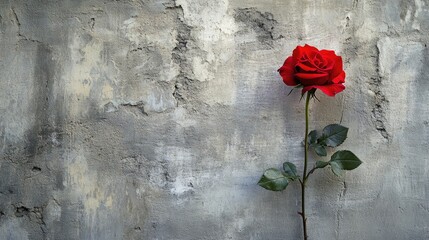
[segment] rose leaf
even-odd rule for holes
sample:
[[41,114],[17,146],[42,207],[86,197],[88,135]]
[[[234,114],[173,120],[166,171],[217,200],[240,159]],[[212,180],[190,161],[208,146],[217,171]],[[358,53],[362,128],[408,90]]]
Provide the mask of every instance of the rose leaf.
[[286,175],[279,170],[274,168],[270,168],[265,171],[258,183],[258,185],[268,190],[275,191],[281,191],[285,189],[289,183],[288,178]]
[[350,151],[346,150],[341,150],[343,151],[338,151],[332,155],[331,159],[329,162],[329,166],[330,164],[331,168],[335,175],[340,176],[341,174],[341,170],[352,170],[356,168],[362,163],[358,157]]
[[318,140],[317,142],[321,145],[332,147],[334,147],[338,146],[343,143],[346,138],[347,138],[348,128],[338,124],[330,124],[323,129],[322,135]]

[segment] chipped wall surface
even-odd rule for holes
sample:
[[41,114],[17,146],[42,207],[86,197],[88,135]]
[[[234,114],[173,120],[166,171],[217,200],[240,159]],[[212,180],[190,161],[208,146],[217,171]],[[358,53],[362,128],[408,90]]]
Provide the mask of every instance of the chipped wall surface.
[[363,165],[340,180],[327,171],[316,172],[309,184],[307,206],[310,239],[394,239],[429,239],[429,47],[429,2],[425,0],[268,0],[217,0],[129,0],[117,1],[89,0],[46,1],[2,0],[0,8],[0,239],[177,239],[182,240],[213,239],[301,239],[301,220],[296,213],[299,208],[299,186],[291,185],[282,193],[269,192],[255,185],[263,170],[289,160],[302,169],[303,105],[298,92],[286,96],[290,89],[282,83],[276,71],[296,45],[306,43],[333,50],[343,56],[346,73],[346,90],[333,99],[319,95],[320,102],[311,102],[311,128],[321,128],[328,123],[339,122],[349,127],[349,138],[341,149],[351,149],[364,161]]

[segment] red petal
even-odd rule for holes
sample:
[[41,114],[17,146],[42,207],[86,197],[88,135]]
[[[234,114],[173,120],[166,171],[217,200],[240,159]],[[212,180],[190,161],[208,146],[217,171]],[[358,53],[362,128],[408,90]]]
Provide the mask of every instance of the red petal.
[[316,47],[306,44],[305,44],[303,48],[307,51],[314,51],[319,52],[319,51]]
[[334,96],[345,89],[345,86],[342,84],[332,84],[330,85],[319,85],[307,86],[302,89],[302,94],[315,88],[320,90],[327,95],[332,97]]
[[285,61],[283,65],[278,71],[282,78],[284,83],[289,86],[294,86],[298,85],[294,77],[295,69],[295,59],[294,61],[293,57],[288,57]]
[[302,56],[306,54],[306,53],[315,52],[313,51],[317,52],[319,51],[318,49],[312,46],[306,44],[303,46],[297,46],[293,51],[293,55],[292,55],[295,60],[300,60]]
[[297,46],[293,51],[293,55],[292,53],[293,58],[297,61],[301,59],[300,58],[305,54],[304,48],[300,46]]
[[343,83],[345,82],[345,79],[346,75],[344,71],[343,70],[340,74],[333,79],[332,80],[332,81],[334,84]]
[[306,86],[317,85],[324,85],[329,79],[329,74],[327,73],[296,73],[295,76],[300,81],[302,85]]
[[321,54],[325,57],[331,58],[332,60],[336,59],[334,58],[337,57],[337,56],[333,50],[320,50],[320,54]]
[[329,71],[333,69],[334,65],[334,60],[333,60],[329,58],[325,58],[324,60],[324,64],[319,68],[326,71]]
[[[345,73],[343,77],[341,75],[344,73],[343,66],[342,58],[339,56],[338,55],[335,59],[334,65],[333,69],[331,73],[332,81],[334,83],[341,83],[341,81],[344,81],[345,77]],[[336,79],[338,80],[333,80]]]
[[300,63],[297,63],[296,67],[298,67],[304,71],[307,72],[313,72],[317,70],[317,68],[312,66],[308,66],[311,64],[305,64],[302,62],[298,62]]

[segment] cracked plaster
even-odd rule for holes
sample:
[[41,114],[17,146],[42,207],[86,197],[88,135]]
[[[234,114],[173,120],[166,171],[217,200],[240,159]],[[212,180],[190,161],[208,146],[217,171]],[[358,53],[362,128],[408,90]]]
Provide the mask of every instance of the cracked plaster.
[[274,193],[263,190],[255,184],[264,168],[281,165],[287,159],[302,169],[302,103],[297,92],[286,96],[290,89],[281,82],[276,70],[296,45],[306,43],[334,50],[342,56],[347,74],[346,90],[334,99],[319,95],[320,101],[311,104],[311,127],[319,129],[329,123],[340,122],[350,128],[349,137],[343,147],[356,153],[365,162],[360,168],[337,180],[329,171],[316,172],[307,189],[310,235],[323,239],[428,239],[428,197],[429,91],[429,49],[429,2],[420,0],[377,1],[373,0],[283,1],[231,0],[209,1],[170,0],[116,1],[53,1],[43,3],[36,1],[4,1],[0,3],[0,79],[0,239],[285,239],[299,239],[301,235],[300,219],[297,215],[299,188],[291,185],[285,193]]

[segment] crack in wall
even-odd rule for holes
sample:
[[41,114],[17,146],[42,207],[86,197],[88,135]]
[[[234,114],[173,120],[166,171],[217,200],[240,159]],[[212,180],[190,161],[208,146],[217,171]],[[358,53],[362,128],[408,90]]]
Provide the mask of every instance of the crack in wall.
[[387,107],[388,101],[385,96],[383,92],[381,91],[382,79],[380,72],[380,50],[378,45],[376,45],[376,52],[374,57],[375,59],[376,71],[376,75],[371,78],[370,86],[375,95],[375,102],[374,106],[372,110],[372,114],[375,125],[375,127],[385,140],[389,140],[389,134],[386,129],[385,122],[386,122],[385,109]]
[[385,110],[387,107],[388,101],[381,88],[382,82],[382,77],[380,71],[380,50],[376,42],[376,47],[368,50],[361,44],[355,35],[357,29],[353,16],[361,13],[357,9],[360,4],[358,0],[354,0],[352,4],[352,10],[346,15],[344,23],[344,30],[347,35],[347,37],[344,42],[345,49],[343,57],[346,65],[350,64],[350,59],[356,58],[362,52],[368,51],[371,56],[372,66],[376,67],[372,70],[376,73],[370,76],[369,89],[374,95],[374,102],[371,111],[372,119],[376,129],[384,139],[389,140],[389,134],[386,128],[386,121]]
[[11,8],[12,13],[14,17],[14,21],[16,24],[18,29],[17,34],[18,39],[20,40],[33,42],[39,44],[44,44],[41,41],[29,38],[26,36],[22,34],[21,27],[21,23],[16,12],[14,8]]
[[18,17],[16,12],[14,8],[11,8],[12,14],[13,12],[14,19],[18,27],[19,30],[21,26],[21,24]]
[[343,203],[340,203],[340,202],[345,195],[347,191],[347,186],[345,181],[342,181],[343,187],[340,192],[339,191],[338,198],[339,206],[336,211],[336,225],[335,232],[336,238],[337,240],[339,239],[340,227],[341,220],[342,216],[341,212],[343,208]]
[[139,110],[142,114],[148,116],[148,114],[145,110],[145,106],[143,102],[141,101],[133,103],[132,102],[122,103],[118,105],[120,106],[130,108],[135,108]]
[[175,78],[173,95],[177,102],[177,106],[180,104],[184,104],[194,97],[192,93],[198,90],[198,81],[195,76],[192,69],[192,64],[191,59],[192,51],[201,52],[202,50],[197,47],[195,43],[196,41],[192,35],[193,27],[187,24],[184,19],[184,12],[182,6],[178,5],[175,0],[165,5],[166,9],[172,11],[176,14],[177,28],[176,45],[172,52],[172,56],[173,62],[179,66],[179,73]]
[[93,17],[91,17],[89,23],[91,32],[92,30],[93,32],[95,25],[95,18]]
[[44,217],[44,213],[45,207],[43,206],[34,206],[33,208],[25,206],[21,203],[17,203],[19,204],[12,204],[15,210],[15,214],[14,212],[15,217],[20,218],[25,217],[29,220],[27,221],[33,222],[39,225],[41,230],[44,237],[46,237],[47,232],[46,227],[46,223]]
[[143,101],[131,102],[133,101],[122,102],[118,103],[114,101],[110,101],[104,105],[104,112],[111,113],[109,112],[114,112],[118,111],[119,108],[122,107],[133,109],[137,109],[140,113],[146,116],[149,116],[149,114],[145,109],[145,104]]

